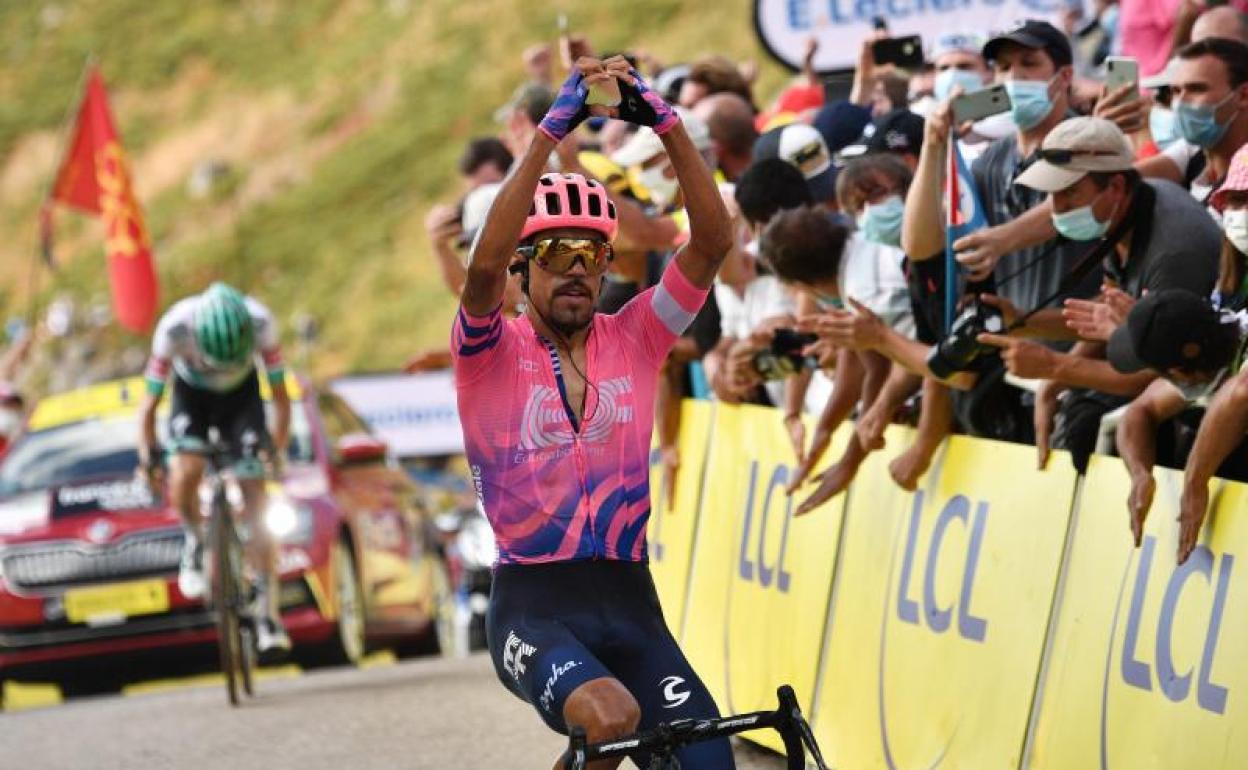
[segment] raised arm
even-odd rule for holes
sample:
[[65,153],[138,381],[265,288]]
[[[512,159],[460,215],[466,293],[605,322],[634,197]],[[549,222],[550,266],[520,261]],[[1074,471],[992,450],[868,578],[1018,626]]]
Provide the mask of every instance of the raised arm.
[[662,140],[677,176],[683,195],[690,225],[690,239],[677,255],[677,263],[684,274],[694,285],[704,289],[710,288],[722,263],[732,246],[731,222],[718,190],[707,166],[680,123],[676,123],[670,130],[662,134]]
[[545,170],[548,158],[556,143],[549,135],[539,130],[534,136],[525,154],[513,168],[504,182],[473,247],[461,301],[465,311],[474,316],[485,316],[495,309],[502,300],[507,278],[506,270],[515,252],[520,234],[533,200],[533,194],[539,179]]
[[676,261],[682,273],[698,288],[709,290],[723,260],[732,246],[731,220],[707,165],[689,138],[675,111],[619,56],[605,61],[606,69],[621,81],[622,101],[618,109],[618,116],[627,121],[651,127],[660,138],[676,175],[684,200],[690,228],[690,238],[677,254]]
[[585,101],[588,85],[610,77],[596,60],[585,58],[578,61],[534,135],[523,157],[515,164],[501,188],[474,244],[461,301],[466,312],[475,316],[485,316],[495,309],[502,299],[507,277],[506,270],[512,259],[539,180],[546,168],[550,154],[561,141],[589,116]]

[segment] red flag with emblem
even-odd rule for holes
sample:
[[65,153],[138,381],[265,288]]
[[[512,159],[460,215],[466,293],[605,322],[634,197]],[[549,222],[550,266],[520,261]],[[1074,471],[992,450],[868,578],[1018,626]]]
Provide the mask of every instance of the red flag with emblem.
[[149,331],[156,315],[158,288],[148,235],[135,197],[126,157],[113,121],[103,81],[97,69],[93,67],[88,74],[85,91],[71,142],[52,188],[50,199],[101,217],[105,225],[106,251],[114,312],[122,327],[137,333]]

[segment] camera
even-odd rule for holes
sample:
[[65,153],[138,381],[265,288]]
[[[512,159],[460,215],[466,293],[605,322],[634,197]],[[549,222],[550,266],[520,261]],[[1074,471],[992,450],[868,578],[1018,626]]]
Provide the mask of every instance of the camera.
[[817,362],[813,356],[804,356],[801,351],[805,347],[817,341],[819,337],[812,333],[801,333],[789,328],[781,328],[776,330],[769,347],[757,353],[753,361],[754,368],[764,380],[769,381],[783,379],[801,372],[805,368],[816,368]]
[[968,370],[977,359],[985,353],[994,350],[992,346],[981,344],[977,338],[982,333],[1002,334],[1006,329],[1005,320],[1000,310],[977,300],[970,303],[953,323],[948,334],[934,346],[927,359],[928,367],[937,378],[944,379],[956,372]]

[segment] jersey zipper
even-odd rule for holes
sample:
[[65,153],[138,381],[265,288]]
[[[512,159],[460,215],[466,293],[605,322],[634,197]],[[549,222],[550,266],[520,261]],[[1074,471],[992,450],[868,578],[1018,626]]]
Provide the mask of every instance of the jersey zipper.
[[[562,371],[562,366],[557,348],[547,339],[538,335],[546,347],[551,358],[552,369],[565,411],[572,429],[575,460],[582,487],[582,500],[585,504],[587,525],[590,531],[593,559],[597,560],[605,556],[595,529],[595,518],[591,509],[587,464],[581,439],[584,417],[578,419],[571,404]],[[590,357],[587,346],[586,366],[588,370]],[[585,399],[589,397],[588,384]],[[588,336],[592,337],[592,328]]]

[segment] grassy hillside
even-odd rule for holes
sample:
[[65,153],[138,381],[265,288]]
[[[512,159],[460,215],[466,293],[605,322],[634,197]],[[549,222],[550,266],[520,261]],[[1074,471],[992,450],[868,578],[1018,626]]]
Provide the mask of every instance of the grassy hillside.
[[[398,366],[412,351],[445,341],[453,303],[438,280],[423,234],[423,214],[433,202],[457,195],[453,163],[467,137],[496,130],[490,115],[522,79],[518,54],[528,43],[554,39],[556,11],[562,6],[576,32],[589,35],[599,51],[641,45],[673,63],[713,51],[761,62],[764,85],[776,85],[784,77],[755,43],[748,0],[604,0],[543,4],[513,0],[298,0],[159,0],[15,0],[0,4],[0,312],[7,318],[27,308],[38,205],[56,162],[58,132],[87,54],[97,57],[109,88],[157,253],[164,305],[220,277],[268,300],[284,321],[301,311],[319,320],[323,336],[309,364],[320,374]],[[107,298],[99,224],[68,212],[57,217],[59,271],[39,276],[38,299],[69,295],[82,305]],[[221,160],[230,169],[205,198],[187,193],[187,178],[200,163]],[[140,343],[116,330],[105,332],[105,349]]]

